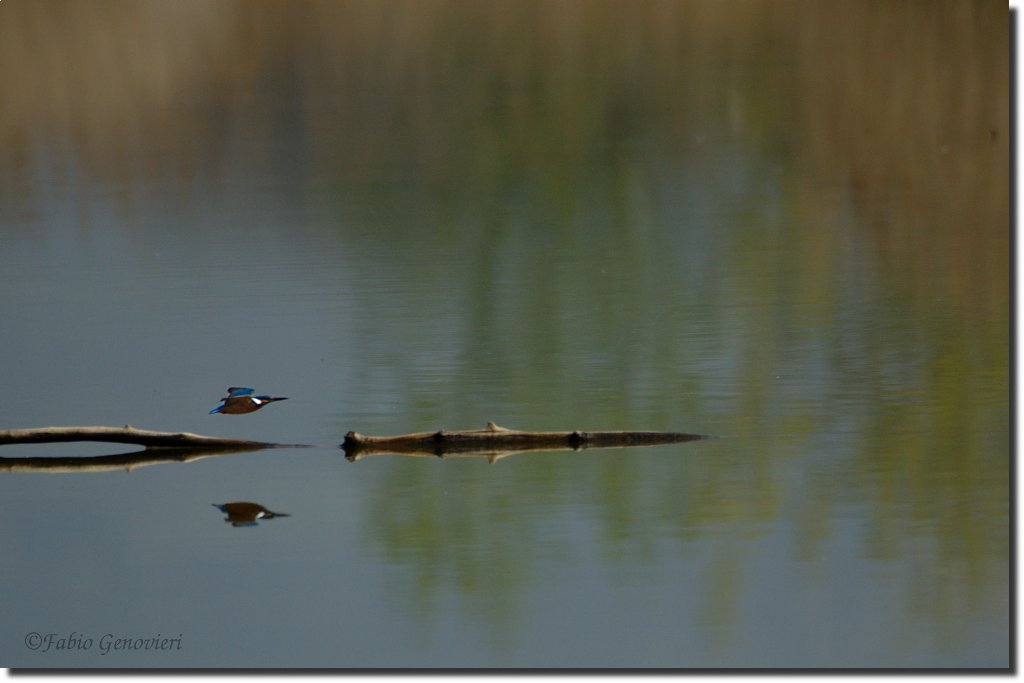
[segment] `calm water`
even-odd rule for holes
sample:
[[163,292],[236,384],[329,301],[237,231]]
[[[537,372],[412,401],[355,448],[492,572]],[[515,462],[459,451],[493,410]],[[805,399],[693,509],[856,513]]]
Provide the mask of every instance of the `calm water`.
[[[273,3],[69,4],[45,1],[0,10],[0,57],[26,71],[2,76],[0,191],[0,427],[119,425],[310,445],[99,473],[0,472],[0,665],[20,667],[1006,667],[1009,663],[1009,279],[1006,16],[997,6],[970,4],[823,7],[798,3]],[[721,437],[671,446],[439,460],[380,454],[350,463],[338,447],[348,429],[374,435],[481,426],[489,420],[518,429],[671,429]],[[291,398],[250,416],[208,415],[230,384]],[[250,500],[291,516],[235,528],[210,504]],[[0,456],[95,456],[132,450],[95,444],[0,448]],[[173,638],[170,651],[103,651],[105,638]]]

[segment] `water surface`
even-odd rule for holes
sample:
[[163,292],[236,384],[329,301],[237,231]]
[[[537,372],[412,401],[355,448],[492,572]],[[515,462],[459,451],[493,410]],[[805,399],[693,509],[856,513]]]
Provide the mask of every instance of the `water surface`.
[[[1007,15],[984,3],[824,7],[815,3],[435,3],[4,4],[0,52],[25,68],[2,76],[5,105],[0,111],[0,362],[5,380],[0,426],[120,425],[311,445],[107,472],[1,473],[0,664],[22,667],[1006,667],[1009,663],[1009,252]],[[648,448],[529,453],[500,459],[375,456],[349,463],[338,446],[349,429],[376,435],[485,425],[537,430],[668,429],[715,435],[711,440]],[[225,387],[239,385],[290,398],[249,416],[209,415]],[[291,516],[235,528],[211,503],[254,501]],[[65,445],[2,448],[1,457],[99,455],[131,448]],[[180,650],[100,651],[102,637],[180,638]],[[55,634],[50,650],[29,648],[30,633]]]

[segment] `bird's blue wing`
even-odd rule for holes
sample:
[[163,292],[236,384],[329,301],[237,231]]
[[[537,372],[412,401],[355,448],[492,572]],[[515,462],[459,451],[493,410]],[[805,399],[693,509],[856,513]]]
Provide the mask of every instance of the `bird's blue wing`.
[[230,397],[246,396],[254,394],[254,390],[250,388],[236,387],[229,387],[227,391]]
[[212,414],[220,412],[221,410],[226,404],[221,404],[223,405],[218,406],[210,411],[209,414]]

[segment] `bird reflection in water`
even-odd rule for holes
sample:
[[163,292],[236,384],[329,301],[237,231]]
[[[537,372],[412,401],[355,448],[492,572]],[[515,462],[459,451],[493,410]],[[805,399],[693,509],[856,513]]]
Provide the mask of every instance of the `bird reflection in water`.
[[279,517],[289,517],[289,514],[270,511],[261,505],[250,502],[232,502],[223,504],[212,504],[227,516],[224,520],[237,527],[242,526],[257,526],[259,521]]

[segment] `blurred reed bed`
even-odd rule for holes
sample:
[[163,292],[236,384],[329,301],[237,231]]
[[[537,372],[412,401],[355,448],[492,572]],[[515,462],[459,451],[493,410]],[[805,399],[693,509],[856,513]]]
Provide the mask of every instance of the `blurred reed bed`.
[[[708,132],[703,121],[719,120],[728,135],[768,154],[795,150],[800,168],[814,180],[825,174],[846,179],[883,263],[897,271],[916,268],[913,297],[941,296],[991,316],[1008,301],[995,293],[1008,288],[1008,38],[1006,9],[984,2],[891,3],[594,1],[472,3],[457,0],[294,2],[184,0],[180,2],[41,0],[2,8],[0,58],[14,66],[0,74],[5,99],[0,111],[4,188],[23,188],[32,154],[66,140],[90,177],[120,180],[170,171],[189,181],[204,149],[215,148],[228,122],[243,120],[260,163],[259,140],[270,137],[281,91],[302,112],[321,159],[346,182],[378,185],[381,178],[408,171],[426,192],[448,194],[471,187],[479,193],[500,195],[509,184],[527,177],[546,184],[549,197],[571,195],[579,175],[629,141],[677,148]],[[791,189],[803,211],[827,219],[835,207],[799,183]],[[947,262],[957,278],[935,278],[927,270],[936,262]]]
[[[798,64],[801,99],[794,125],[811,144],[800,144],[801,160],[808,173],[844,178],[884,270],[912,287],[899,293],[923,302],[943,302],[973,319],[1007,320],[1009,281],[1009,39],[1007,9],[996,4],[977,2],[809,3],[801,7],[797,46],[802,57]],[[811,215],[828,215],[827,199],[803,194],[802,204]]]

